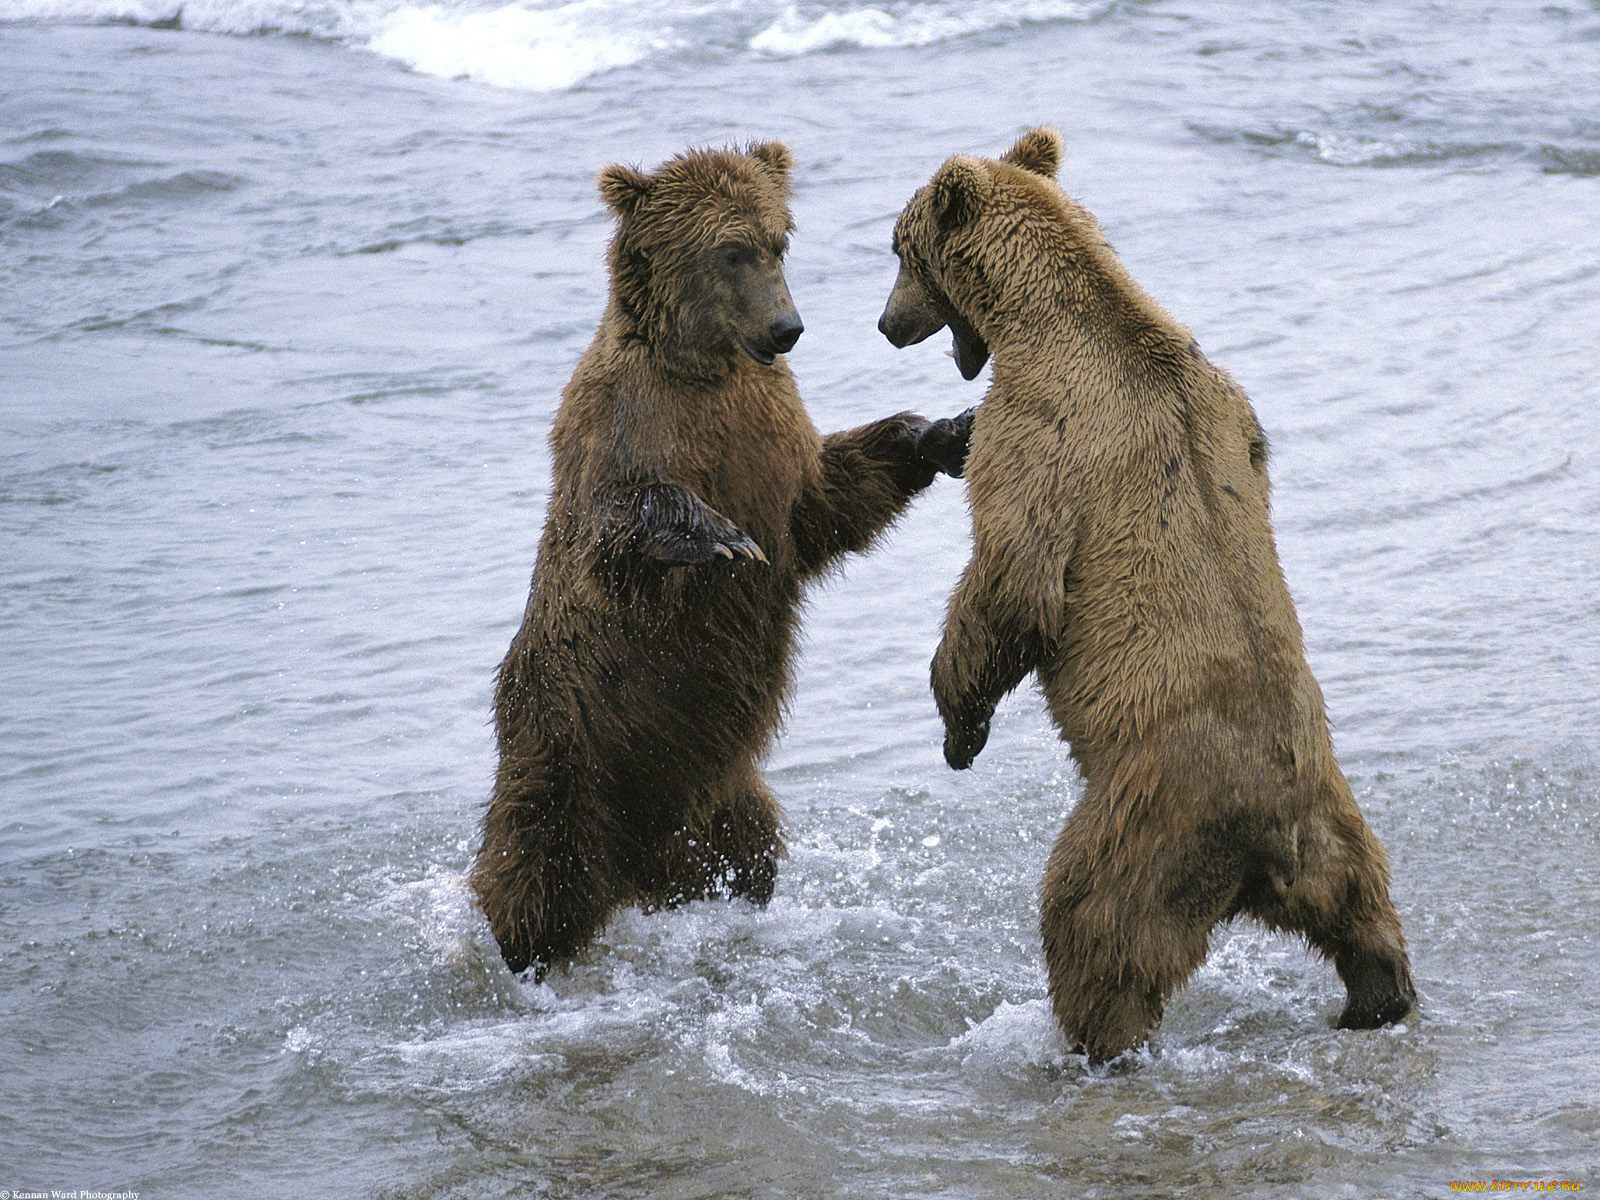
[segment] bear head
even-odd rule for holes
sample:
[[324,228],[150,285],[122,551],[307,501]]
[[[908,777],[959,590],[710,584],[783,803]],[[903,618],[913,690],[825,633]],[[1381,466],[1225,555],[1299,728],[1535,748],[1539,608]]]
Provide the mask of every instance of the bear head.
[[1063,197],[1053,181],[1061,161],[1062,143],[1058,132],[1041,126],[1025,134],[998,160],[959,156],[947,160],[928,183],[914,194],[896,221],[893,244],[900,268],[878,328],[898,348],[919,342],[948,326],[953,336],[955,361],[964,379],[974,379],[990,356],[984,332],[1004,310],[1007,297],[1029,273],[1027,227],[1029,214],[1057,212]]
[[625,338],[637,340],[659,354],[667,368],[689,373],[713,372],[742,353],[766,366],[791,349],[804,329],[781,269],[793,223],[788,203],[793,158],[782,142],[763,142],[738,150],[694,150],[677,156],[650,173],[617,164],[606,168],[599,176],[600,193],[618,220],[610,251],[613,308]]

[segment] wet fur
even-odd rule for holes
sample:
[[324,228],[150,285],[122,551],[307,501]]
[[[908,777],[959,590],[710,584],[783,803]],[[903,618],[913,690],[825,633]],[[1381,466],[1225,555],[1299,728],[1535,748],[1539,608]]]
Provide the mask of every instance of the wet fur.
[[1266,442],[1245,394],[1127,274],[1091,215],[1054,184],[1061,146],[1053,131],[1034,130],[1000,160],[952,158],[906,206],[894,235],[904,269],[884,325],[927,337],[925,304],[953,305],[994,360],[993,382],[977,414],[967,471],[975,550],[950,605],[931,675],[952,765],[964,767],[983,746],[996,702],[1032,672],[1085,780],[1084,794],[1055,841],[1042,884],[1041,923],[1052,1008],[1069,1041],[1098,1062],[1141,1044],[1205,954],[1211,929],[1239,913],[1302,936],[1335,965],[1349,992],[1339,1025],[1361,1028],[1399,1019],[1413,1006],[1414,988],[1383,849],[1365,823],[1333,755],[1322,696],[1306,662],[1299,623],[1278,562],[1269,516]]
[[620,905],[664,906],[718,894],[768,900],[783,850],[779,808],[756,768],[778,725],[790,673],[802,589],[844,553],[866,549],[935,473],[918,445],[928,423],[905,414],[822,438],[806,413],[785,360],[761,366],[726,335],[745,313],[707,311],[706,290],[693,286],[695,257],[719,239],[737,235],[780,252],[789,230],[787,149],[769,142],[745,152],[693,152],[650,174],[615,166],[601,176],[601,191],[620,219],[610,253],[612,285],[607,313],[567,387],[552,431],[553,485],[525,616],[498,673],[494,705],[500,763],[471,880],[507,964],[541,970],[580,951]]

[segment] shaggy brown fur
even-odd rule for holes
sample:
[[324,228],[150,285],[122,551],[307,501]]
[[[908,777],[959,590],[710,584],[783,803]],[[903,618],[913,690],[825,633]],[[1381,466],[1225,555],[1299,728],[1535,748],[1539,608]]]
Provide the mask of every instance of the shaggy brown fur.
[[1334,759],[1321,693],[1309,669],[1270,527],[1265,442],[1246,395],[1128,275],[1091,215],[1056,187],[1060,138],[1042,128],[1023,137],[1000,161],[954,157],[907,204],[894,233],[902,268],[881,327],[900,346],[950,326],[962,374],[971,379],[993,353],[993,381],[976,419],[967,470],[975,552],[953,597],[931,675],[951,766],[964,769],[983,746],[996,702],[1033,671],[1087,785],[1054,846],[1043,883],[1041,923],[1053,1009],[1068,1039],[1100,1061],[1140,1044],[1205,954],[1211,928],[1241,912],[1300,935],[1335,964],[1349,994],[1339,1025],[1364,1028],[1400,1019],[1415,999],[1400,922],[1389,900],[1387,862]]
[[791,158],[780,143],[734,152],[687,152],[651,174],[616,166],[601,173],[601,192],[620,220],[610,249],[611,295],[604,319],[567,387],[552,433],[554,483],[525,617],[499,670],[496,703],[499,767],[471,880],[509,967],[542,969],[582,948],[621,904],[660,906],[720,893],[767,901],[782,851],[779,810],[755,765],[777,727],[789,675],[802,586],[846,552],[864,549],[935,475],[935,462],[965,453],[959,428],[903,414],[821,439],[804,409],[783,359],[801,330],[780,269],[792,223],[787,203]]

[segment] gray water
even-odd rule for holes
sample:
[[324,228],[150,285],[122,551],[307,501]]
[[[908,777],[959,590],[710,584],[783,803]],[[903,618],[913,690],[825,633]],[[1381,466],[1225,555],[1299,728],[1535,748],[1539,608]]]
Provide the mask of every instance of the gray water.
[[[1443,1197],[1453,1180],[1600,1180],[1599,737],[1600,5],[1548,4],[935,3],[579,2],[560,7],[253,0],[153,0],[11,0],[0,39],[0,1189],[135,1188],[144,1197]],[[1352,785],[1390,854],[1423,999],[1415,1018],[1379,1033],[1337,1033],[1338,981],[1297,944],[1243,925],[1227,929],[1145,1053],[1103,1072],[1067,1054],[1045,1005],[1034,897],[1048,845],[1079,789],[1031,686],[1003,704],[989,748],[969,774],[947,772],[925,676],[947,594],[969,550],[961,485],[942,479],[878,551],[814,594],[789,722],[766,767],[794,842],[773,903],[620,914],[590,956],[539,986],[507,975],[462,884],[491,777],[490,676],[520,617],[549,482],[545,440],[557,396],[603,307],[606,223],[592,181],[608,161],[656,162],[689,144],[783,136],[799,159],[790,281],[808,330],[790,359],[819,426],[836,429],[899,409],[952,414],[980,397],[933,344],[895,353],[873,327],[893,275],[892,217],[947,153],[995,153],[1037,121],[1065,133],[1064,185],[1096,212],[1133,272],[1247,388],[1272,441],[1278,541]]]

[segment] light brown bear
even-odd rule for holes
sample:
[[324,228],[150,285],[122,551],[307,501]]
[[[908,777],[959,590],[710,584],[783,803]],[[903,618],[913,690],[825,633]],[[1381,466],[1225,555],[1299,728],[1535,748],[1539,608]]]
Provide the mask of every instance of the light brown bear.
[[790,675],[802,588],[847,552],[865,549],[934,477],[938,461],[958,469],[966,444],[960,426],[903,414],[823,438],[812,424],[783,356],[803,331],[780,266],[790,235],[790,152],[775,141],[737,152],[687,152],[649,174],[616,165],[600,174],[600,191],[619,221],[610,249],[611,295],[600,327],[567,386],[551,435],[553,486],[525,615],[498,673],[495,707],[499,765],[471,880],[508,966],[542,970],[582,948],[620,905],[661,906],[719,893],[767,901],[782,851],[779,809],[756,767],[777,726]]
[[1041,924],[1053,1011],[1070,1043],[1102,1062],[1142,1043],[1205,954],[1211,929],[1241,912],[1300,935],[1334,963],[1348,991],[1340,1027],[1372,1027],[1404,1017],[1416,999],[1401,926],[1389,899],[1386,855],[1360,813],[1333,753],[1322,696],[1306,662],[1298,620],[1279,565],[1269,518],[1266,442],[1244,392],[1126,272],[1091,215],[1055,185],[1062,145],[1054,130],[1034,129],[998,160],[952,157],[906,205],[893,234],[901,268],[879,328],[899,347],[950,327],[960,374],[971,380],[992,354],[994,379],[976,417],[966,466],[975,550],[951,602],[931,677],[951,767],[965,769],[984,746],[995,704],[1032,671],[1086,784],[1054,846],[1042,885]]

